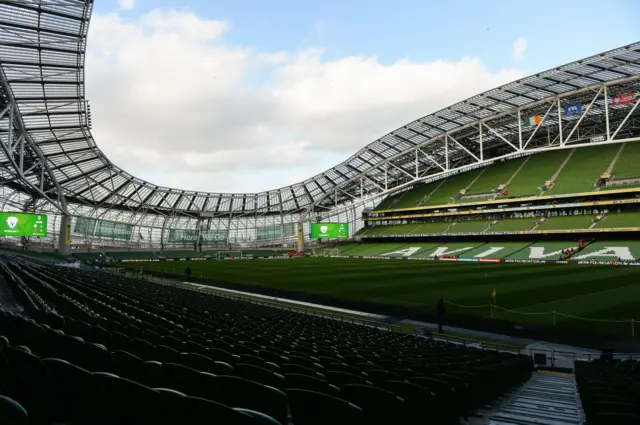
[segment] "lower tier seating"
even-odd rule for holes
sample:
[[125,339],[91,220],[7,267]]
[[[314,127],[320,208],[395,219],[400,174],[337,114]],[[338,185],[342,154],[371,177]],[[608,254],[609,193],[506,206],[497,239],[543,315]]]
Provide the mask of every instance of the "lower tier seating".
[[640,362],[636,360],[603,360],[599,359],[589,362],[575,362],[576,379],[586,419],[588,425],[612,424],[619,425],[635,425],[640,423]]
[[25,317],[0,312],[0,345],[4,360],[0,372],[7,382],[4,393],[22,405],[30,416],[29,424],[140,424],[216,423],[225,424],[360,424],[419,423],[452,424],[529,379],[533,368],[531,358],[438,342],[429,339],[246,302],[107,274],[20,264],[7,260],[0,262],[0,273],[24,306]]

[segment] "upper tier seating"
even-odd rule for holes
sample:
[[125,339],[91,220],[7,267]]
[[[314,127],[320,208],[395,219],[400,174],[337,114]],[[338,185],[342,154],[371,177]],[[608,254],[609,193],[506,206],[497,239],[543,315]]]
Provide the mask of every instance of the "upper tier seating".
[[[467,192],[471,194],[493,192],[501,185],[506,184],[522,165],[527,158],[518,158],[503,162],[499,162],[488,167],[471,186]],[[461,202],[470,202],[473,200],[464,200]]]
[[534,196],[540,194],[540,189],[545,183],[551,179],[568,156],[569,151],[565,150],[559,150],[536,154],[530,157],[524,166],[508,186],[508,196],[515,197]]
[[411,190],[405,191],[398,194],[389,196],[382,201],[375,209],[379,210],[409,208],[418,206],[419,201],[431,194],[442,182],[441,181],[437,181],[426,184],[419,184]]
[[[374,209],[379,210],[398,209],[454,203],[466,203],[487,201],[493,198],[491,194],[500,186],[508,184],[504,195],[510,198],[531,196],[569,194],[592,191],[596,190],[596,181],[613,165],[614,181],[626,180],[636,178],[640,179],[640,142],[626,144],[617,160],[613,161],[622,145],[618,143],[537,153],[529,156],[496,163],[484,168],[478,169],[448,177],[443,181],[435,181],[428,184],[419,184],[413,189],[386,198]],[[604,190],[640,187],[640,182],[630,182],[625,184],[599,186]],[[546,182],[553,180],[554,184],[548,190],[541,192]],[[467,188],[466,196],[451,200]],[[488,196],[473,197],[478,194],[487,194]]]
[[301,313],[111,275],[1,263],[1,273],[21,300],[30,319],[0,312],[0,349],[6,361],[1,371],[6,378],[4,392],[25,407],[33,424],[67,423],[74,424],[204,423],[293,425],[420,423],[452,424],[527,380],[533,370],[530,357],[480,350]]
[[448,177],[438,188],[428,200],[423,204],[428,205],[436,205],[452,203],[452,198],[460,194],[460,191],[468,187],[484,170],[482,169],[477,169]]
[[631,142],[625,144],[622,153],[615,163],[612,172],[615,176],[615,180],[622,180],[636,178],[640,178],[640,142]]
[[[446,221],[441,221],[421,223],[386,225],[379,225],[363,228],[358,232],[358,236],[366,237],[389,236],[411,236],[445,234],[450,235],[468,233],[487,233],[524,231],[539,230],[558,230],[589,229],[593,223],[594,216],[588,215],[558,216],[550,217],[544,222],[536,227],[536,222],[542,219],[538,217],[511,219],[504,219],[499,221],[478,219],[462,220],[458,222]],[[596,223],[594,228],[609,228],[640,227],[640,212],[610,213],[601,221]]]
[[596,181],[608,168],[620,147],[619,143],[611,145],[604,145],[580,148],[575,149],[573,154],[561,171],[550,190],[545,192],[546,195],[553,195],[586,192],[594,191]]

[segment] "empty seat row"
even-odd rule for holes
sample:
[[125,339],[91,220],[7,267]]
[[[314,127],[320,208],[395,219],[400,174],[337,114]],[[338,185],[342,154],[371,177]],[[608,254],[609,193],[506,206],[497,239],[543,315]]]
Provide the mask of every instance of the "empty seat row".
[[[292,420],[296,424],[343,423],[453,423],[525,381],[533,371],[530,358],[443,343],[420,337],[330,319],[97,272],[49,267],[7,261],[0,264],[0,274],[20,296],[25,308],[24,317],[6,313],[0,316],[0,332],[15,347],[23,346],[44,364],[46,359],[58,359],[93,376],[116,376],[158,392],[163,388],[190,397],[261,413],[283,424]],[[237,391],[222,391],[231,385],[237,386]],[[262,404],[258,400],[272,400]]]

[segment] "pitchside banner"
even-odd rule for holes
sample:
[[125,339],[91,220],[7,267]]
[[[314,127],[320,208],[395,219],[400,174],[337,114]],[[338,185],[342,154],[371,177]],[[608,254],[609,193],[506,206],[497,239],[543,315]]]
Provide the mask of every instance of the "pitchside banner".
[[205,244],[227,243],[228,237],[228,232],[213,230],[198,230],[176,229],[170,229],[168,241],[170,243],[196,243],[201,242]]
[[94,236],[112,238],[116,239],[131,240],[133,230],[133,226],[129,224],[94,219],[81,217],[77,217],[75,223],[74,232],[80,234],[87,236]]

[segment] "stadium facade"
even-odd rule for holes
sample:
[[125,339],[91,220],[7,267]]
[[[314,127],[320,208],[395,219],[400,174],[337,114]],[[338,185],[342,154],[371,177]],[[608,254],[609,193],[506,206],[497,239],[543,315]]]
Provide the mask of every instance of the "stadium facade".
[[93,0],[60,2],[0,0],[0,23],[4,36],[0,44],[1,79],[0,90],[0,169],[2,210],[42,213],[48,215],[48,235],[30,242],[66,253],[72,247],[109,246],[125,248],[186,247],[199,240],[206,246],[300,245],[308,240],[310,223],[318,221],[347,222],[353,235],[362,227],[362,214],[388,195],[422,182],[434,180],[508,159],[545,151],[640,140],[640,43],[631,44],[509,83],[413,121],[363,147],[344,162],[320,174],[290,186],[259,193],[207,193],[156,186],[121,169],[104,155],[91,133],[91,112],[85,94],[85,57]]

